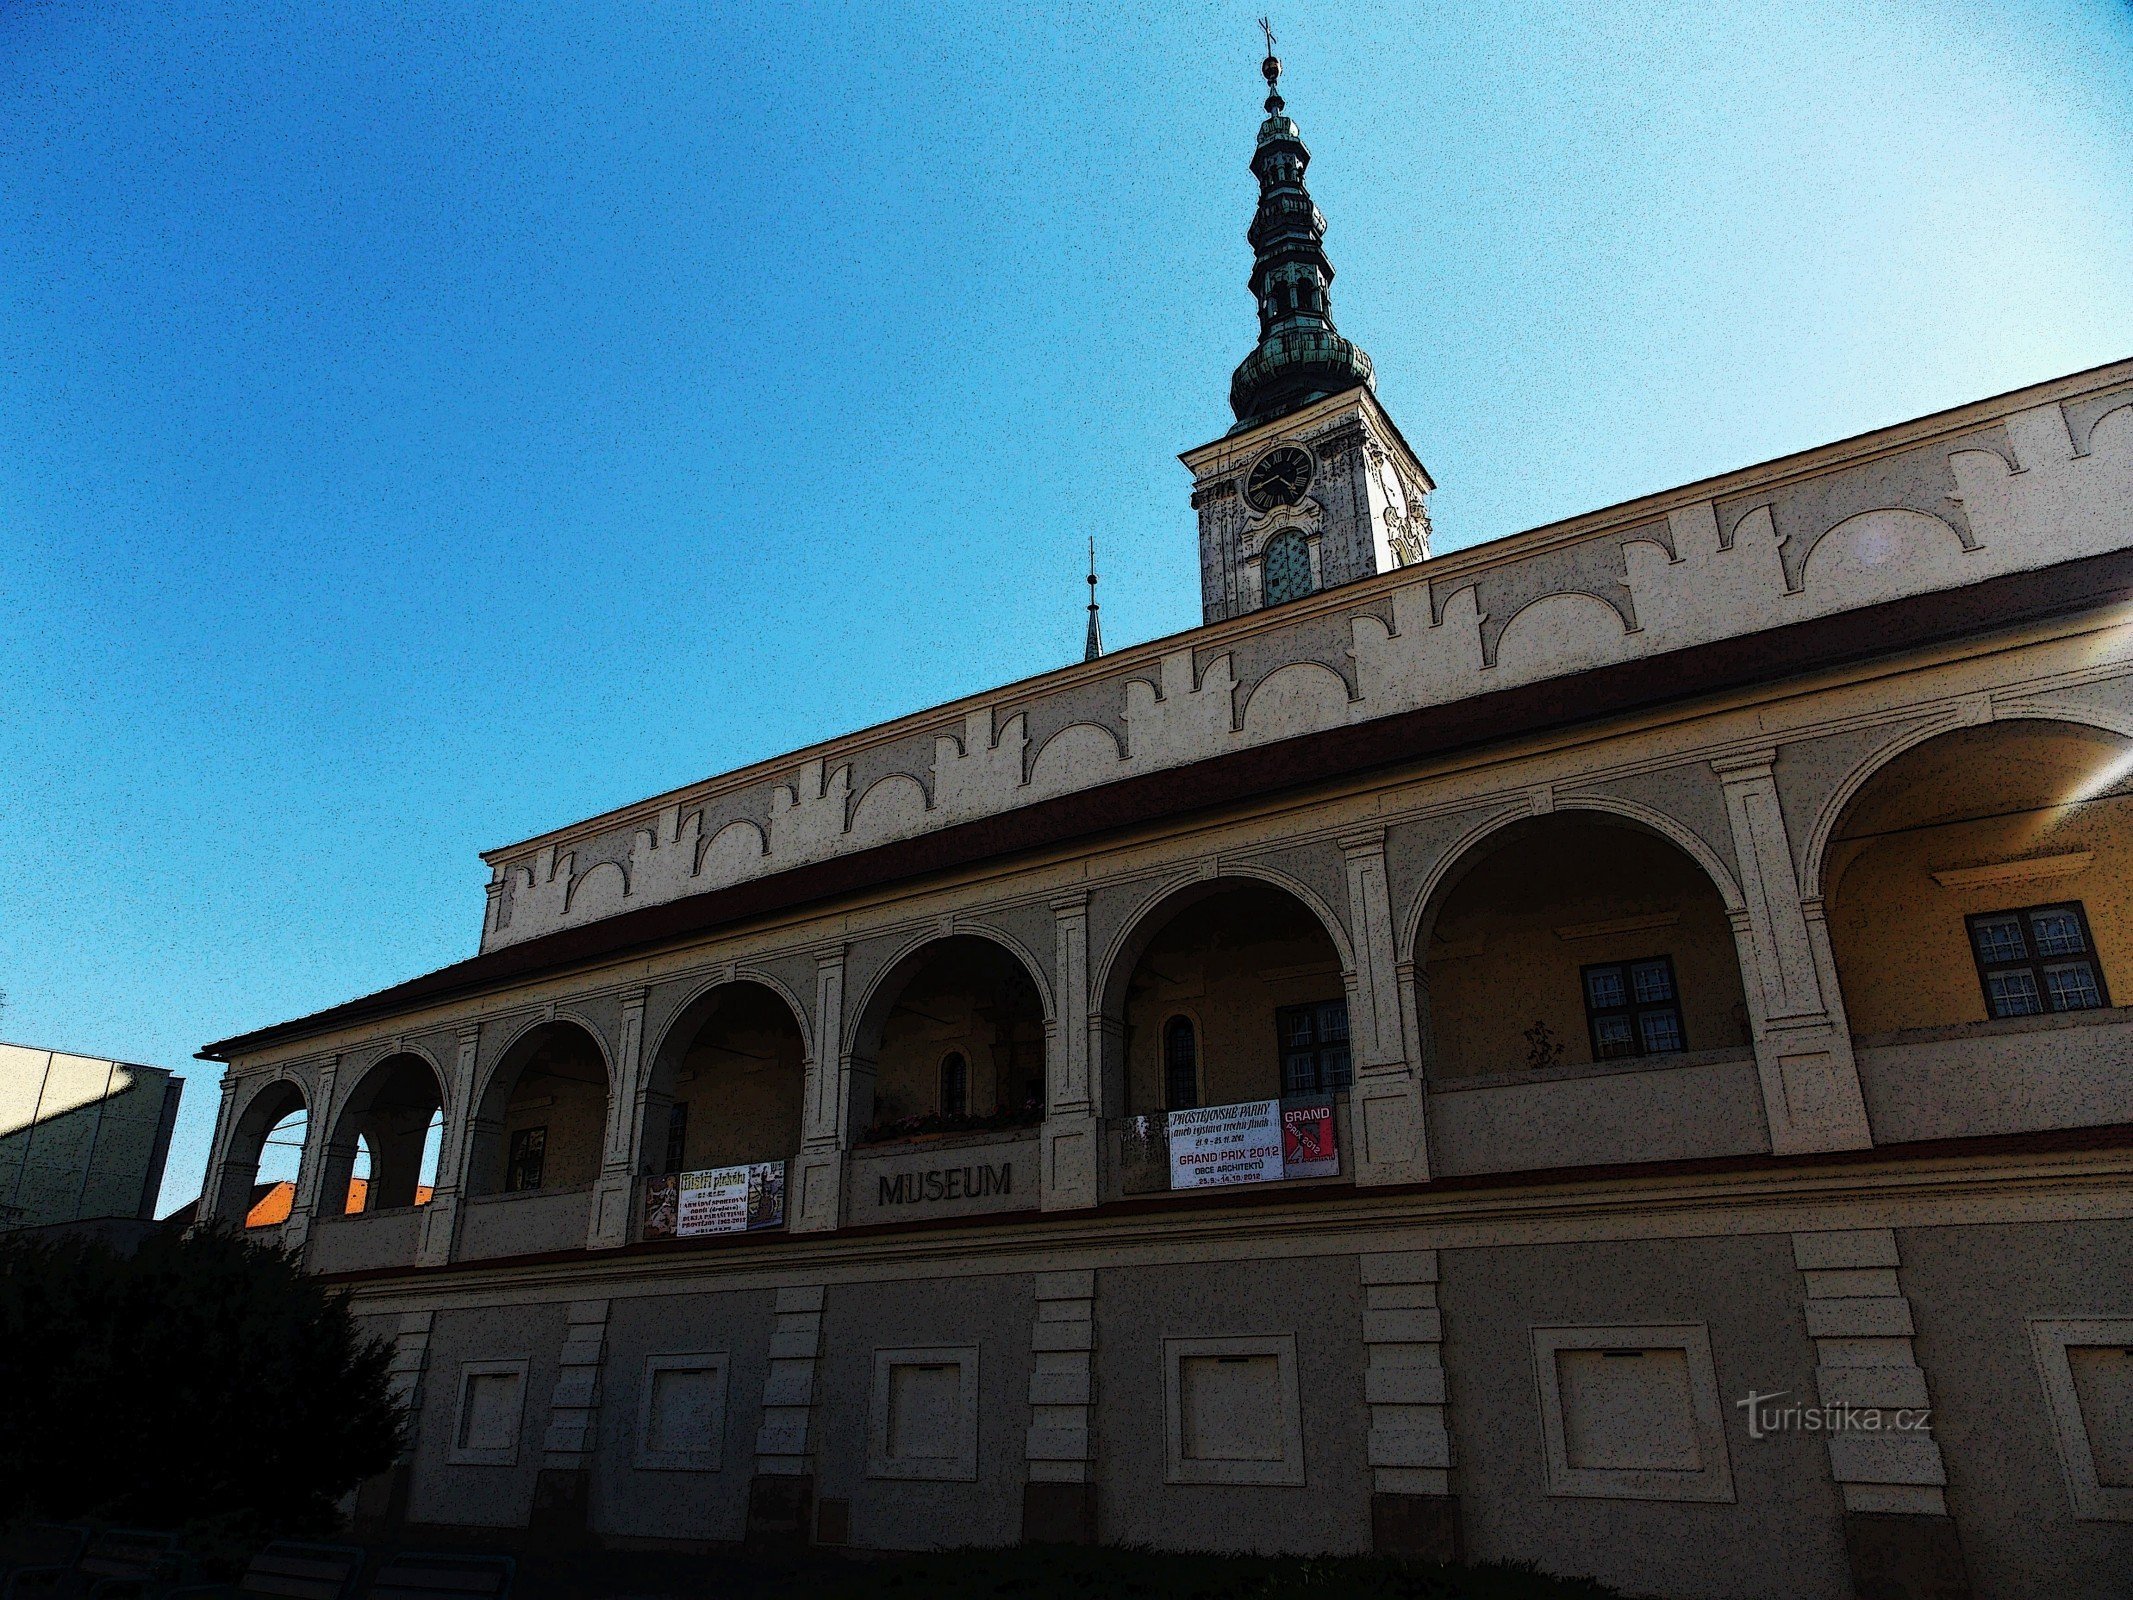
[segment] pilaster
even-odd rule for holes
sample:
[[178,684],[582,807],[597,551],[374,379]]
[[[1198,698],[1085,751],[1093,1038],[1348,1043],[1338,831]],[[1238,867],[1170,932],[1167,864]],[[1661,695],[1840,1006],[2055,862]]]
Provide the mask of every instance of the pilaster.
[[1371,1416],[1367,1456],[1373,1473],[1373,1541],[1379,1552],[1420,1554],[1447,1561],[1458,1558],[1458,1512],[1449,1487],[1452,1462],[1445,1375],[1441,1357],[1442,1327],[1437,1295],[1438,1253],[1429,1250],[1362,1255],[1361,1274],[1364,1291],[1365,1396]]
[[1952,1598],[1969,1593],[1960,1546],[1945,1500],[1945,1464],[1930,1427],[1931,1411],[1926,1376],[1915,1359],[1911,1310],[1898,1282],[1899,1251],[1893,1229],[1862,1229],[1793,1235],[1794,1257],[1805,1284],[1807,1329],[1817,1349],[1816,1384],[1822,1410],[1841,1415],[1843,1426],[1829,1425],[1826,1435],[1831,1471],[1844,1499],[1848,1551],[1860,1593],[1925,1593]]
[[627,992],[622,999],[620,1039],[605,1128],[602,1171],[595,1185],[588,1226],[587,1249],[617,1248],[628,1241],[644,1125],[643,1100],[646,1089],[642,1058],[643,1020],[648,991],[641,987]]
[[1026,1470],[1022,1535],[1025,1542],[1093,1543],[1097,1535],[1091,1418],[1093,1406],[1093,1307],[1096,1279],[1093,1269],[1041,1272],[1035,1275],[1035,1318],[1032,1329],[1033,1368],[1028,1391],[1032,1419],[1025,1438]]
[[568,1544],[583,1536],[589,1530],[591,1469],[598,1440],[598,1422],[609,1300],[595,1299],[570,1303],[536,1485],[532,1528],[538,1543]]
[[1777,1153],[1862,1148],[1872,1144],[1850,1038],[1827,949],[1827,935],[1816,900],[1812,917],[1797,882],[1792,851],[1774,783],[1774,751],[1763,750],[1711,763],[1723,785],[1745,904],[1733,916],[1773,1151]]
[[840,1225],[845,1162],[854,1134],[851,1124],[852,1058],[844,1048],[845,947],[841,944],[818,947],[812,1052],[804,1066],[802,1143],[789,1193],[792,1201],[790,1231],[825,1231]]
[[748,1519],[750,1535],[806,1539],[810,1531],[813,1496],[813,1442],[811,1423],[814,1384],[821,1347],[825,1290],[821,1285],[784,1287],[776,1290],[773,1327],[755,1450],[755,1477],[751,1484]]
[[1425,1103],[1416,1052],[1410,1051],[1403,1021],[1401,967],[1391,909],[1382,826],[1342,837],[1355,967],[1350,979],[1350,1032],[1354,1077],[1350,1101],[1354,1175],[1359,1185],[1419,1182],[1429,1179]]
[[1042,1209],[1076,1209],[1096,1205],[1100,1191],[1100,1123],[1096,1101],[1088,944],[1088,894],[1079,893],[1052,901],[1055,920],[1054,982],[1057,1014],[1048,1038],[1045,1119],[1042,1129]]
[[[283,1247],[300,1251],[306,1243],[319,1205],[324,1175],[329,1164],[326,1158],[329,1137],[335,1118],[335,1089],[340,1057],[330,1055],[312,1075],[307,1094],[306,1135],[289,1216],[280,1231]],[[345,1205],[345,1197],[339,1197],[337,1203]]]
[[470,1022],[457,1029],[457,1052],[446,1091],[447,1102],[432,1198],[424,1213],[416,1264],[425,1266],[440,1265],[450,1262],[456,1247],[456,1233],[475,1112],[474,1099],[479,1026]]

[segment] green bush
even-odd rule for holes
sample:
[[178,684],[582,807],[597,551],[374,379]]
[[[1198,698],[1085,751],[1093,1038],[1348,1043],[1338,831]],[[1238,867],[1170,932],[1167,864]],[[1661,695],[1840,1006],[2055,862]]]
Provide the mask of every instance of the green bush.
[[401,1448],[403,1419],[388,1386],[389,1344],[359,1335],[342,1295],[329,1293],[282,1251],[227,1230],[155,1235],[130,1257],[87,1242],[39,1243],[0,1236],[0,1521],[80,1520],[274,1534],[324,1533],[336,1523],[335,1503],[361,1480],[387,1468]]

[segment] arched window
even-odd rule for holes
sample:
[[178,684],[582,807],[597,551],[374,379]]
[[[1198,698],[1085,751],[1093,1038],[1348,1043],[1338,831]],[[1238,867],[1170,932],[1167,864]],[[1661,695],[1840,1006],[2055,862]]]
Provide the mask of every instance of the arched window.
[[1196,1038],[1192,1020],[1182,1015],[1171,1017],[1164,1025],[1162,1040],[1163,1078],[1166,1109],[1173,1110],[1190,1109],[1199,1105]]
[[955,1117],[966,1115],[968,1110],[968,1067],[966,1059],[960,1052],[951,1052],[941,1061],[939,1107],[941,1115]]
[[1292,529],[1279,533],[1267,544],[1264,554],[1263,592],[1265,603],[1271,605],[1301,598],[1314,591],[1308,546],[1302,534]]

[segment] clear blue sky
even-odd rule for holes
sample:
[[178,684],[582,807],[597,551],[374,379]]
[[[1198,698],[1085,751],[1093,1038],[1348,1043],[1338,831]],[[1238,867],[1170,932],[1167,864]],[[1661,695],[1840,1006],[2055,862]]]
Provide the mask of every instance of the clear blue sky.
[[[164,1200],[197,1191],[217,1092],[200,1043],[366,992],[472,952],[484,903],[478,851],[738,764],[1075,658],[1085,536],[1100,538],[1107,639],[1123,644],[1197,620],[1194,534],[1178,452],[1223,431],[1228,372],[1250,346],[1248,156],[1262,90],[1252,4],[470,7],[14,5],[0,20],[0,1037],[185,1068],[192,1080]],[[1375,356],[1382,396],[1437,478],[1440,548],[1451,548],[2133,352],[2133,10],[2113,3],[1363,4],[1276,8],[1290,106],[1314,152],[1341,328]]]

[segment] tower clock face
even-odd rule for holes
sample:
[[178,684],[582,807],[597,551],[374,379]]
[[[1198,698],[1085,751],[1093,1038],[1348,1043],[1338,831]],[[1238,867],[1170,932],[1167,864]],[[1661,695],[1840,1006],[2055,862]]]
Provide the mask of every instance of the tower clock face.
[[1261,458],[1251,469],[1245,484],[1245,497],[1253,507],[1263,512],[1279,506],[1295,505],[1302,498],[1311,481],[1312,461],[1308,453],[1296,446],[1286,445],[1276,448]]

